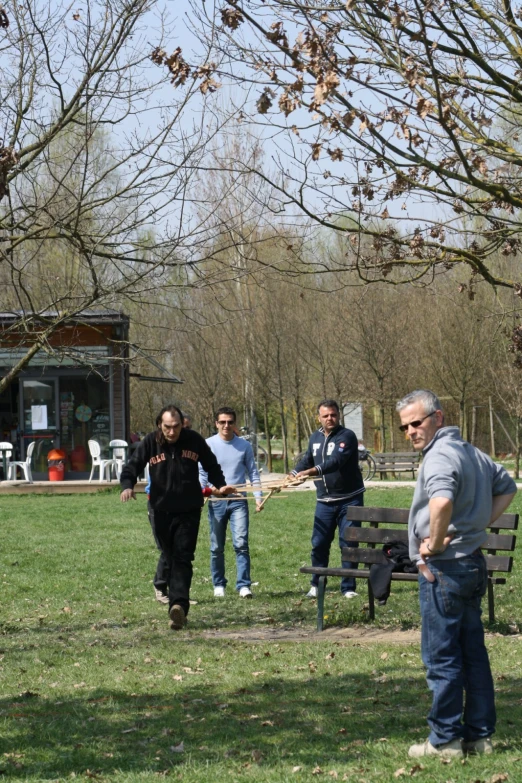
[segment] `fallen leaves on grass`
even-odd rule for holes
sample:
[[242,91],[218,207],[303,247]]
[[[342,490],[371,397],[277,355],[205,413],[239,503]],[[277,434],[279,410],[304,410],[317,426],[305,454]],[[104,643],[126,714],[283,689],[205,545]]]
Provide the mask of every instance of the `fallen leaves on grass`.
[[318,766],[316,766],[312,771],[311,775],[316,775],[323,774],[323,770]]
[[423,765],[419,764],[413,766],[408,770],[404,768],[397,769],[394,773],[394,778],[398,778],[404,775],[414,776],[418,772],[424,769]]
[[170,746],[169,750],[173,753],[183,753],[184,751],[184,741],[181,741],[178,745],[172,746]]
[[296,773],[300,771],[301,771],[302,767],[300,766],[294,766],[292,769],[292,773]]
[[488,779],[487,783],[503,783],[503,782],[508,780],[510,774],[506,773],[497,773],[493,775]]
[[381,660],[387,660],[387,659],[389,656],[387,652],[384,652],[380,657]]

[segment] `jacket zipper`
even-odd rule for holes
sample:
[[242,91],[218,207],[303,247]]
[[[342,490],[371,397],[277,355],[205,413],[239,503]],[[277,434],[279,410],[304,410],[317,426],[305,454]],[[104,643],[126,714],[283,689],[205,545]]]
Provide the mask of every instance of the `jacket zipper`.
[[[325,458],[325,452],[326,446],[328,439],[331,436],[325,436],[325,440],[323,445],[322,456],[322,461],[324,464]],[[324,487],[326,494],[329,494],[328,488],[326,482],[325,476],[323,473],[322,478]],[[324,435],[324,431],[323,429],[323,433]]]

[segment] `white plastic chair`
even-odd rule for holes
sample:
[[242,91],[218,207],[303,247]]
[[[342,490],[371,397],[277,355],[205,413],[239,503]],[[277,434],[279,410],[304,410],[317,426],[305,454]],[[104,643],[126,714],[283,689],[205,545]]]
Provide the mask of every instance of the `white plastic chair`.
[[0,442],[0,448],[8,450],[0,452],[0,466],[4,467],[3,466],[3,458],[5,455],[6,465],[6,472],[4,476],[4,480],[9,478],[11,464],[10,459],[14,449],[13,445],[9,442]]
[[112,458],[116,461],[115,470],[116,476],[119,480],[125,459],[126,451],[128,445],[126,441],[122,439],[112,439],[109,444],[110,447],[114,447],[112,450]]
[[27,449],[25,461],[11,461],[8,465],[8,480],[16,480],[16,468],[19,467],[23,470],[25,479],[28,483],[34,483],[31,470],[31,464],[33,451],[36,445],[36,441],[32,441],[29,445]]
[[[99,443],[94,440],[89,440],[88,443],[90,453],[92,461],[91,473],[88,481],[91,482],[96,468],[99,468],[99,481],[104,481],[102,480],[110,481],[110,472],[112,467],[116,465],[116,459],[101,459],[101,448]],[[102,478],[106,473],[106,479]]]

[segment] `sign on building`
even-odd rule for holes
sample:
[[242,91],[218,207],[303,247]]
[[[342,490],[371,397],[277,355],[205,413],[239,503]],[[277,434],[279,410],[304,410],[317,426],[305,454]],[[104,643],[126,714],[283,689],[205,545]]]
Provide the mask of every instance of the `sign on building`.
[[343,403],[343,416],[344,426],[354,432],[359,441],[363,441],[363,408],[362,404],[353,402]]

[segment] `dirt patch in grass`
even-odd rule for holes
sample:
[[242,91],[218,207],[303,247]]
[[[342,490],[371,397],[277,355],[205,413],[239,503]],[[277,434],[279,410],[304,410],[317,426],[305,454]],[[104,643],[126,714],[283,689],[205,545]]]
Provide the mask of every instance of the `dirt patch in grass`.
[[282,642],[286,641],[297,642],[301,641],[306,643],[328,641],[333,640],[349,644],[373,643],[388,644],[420,644],[420,630],[380,629],[361,627],[328,628],[321,632],[308,628],[282,628],[262,627],[245,629],[238,631],[206,631],[201,635],[206,639],[227,639],[248,642]]

